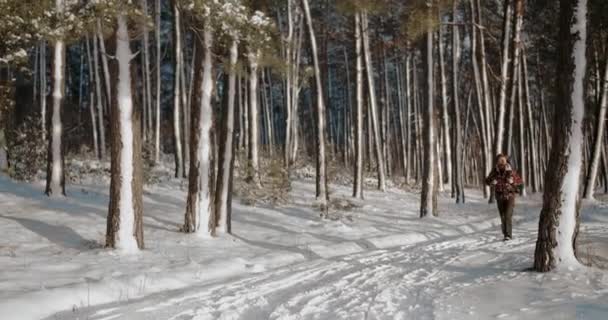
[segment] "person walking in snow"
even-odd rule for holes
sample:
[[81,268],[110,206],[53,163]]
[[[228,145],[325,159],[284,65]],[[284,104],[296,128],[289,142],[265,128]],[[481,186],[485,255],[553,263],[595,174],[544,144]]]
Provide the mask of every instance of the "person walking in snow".
[[508,156],[503,154],[497,155],[495,160],[496,164],[494,169],[489,174],[485,180],[486,184],[493,187],[496,200],[501,219],[502,231],[505,241],[512,239],[512,218],[516,194],[520,192],[520,189],[523,184],[522,180],[515,170],[513,170],[509,162]]

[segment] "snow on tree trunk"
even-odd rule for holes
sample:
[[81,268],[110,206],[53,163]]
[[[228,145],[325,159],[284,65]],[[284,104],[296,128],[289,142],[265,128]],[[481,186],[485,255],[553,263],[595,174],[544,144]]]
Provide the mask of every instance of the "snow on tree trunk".
[[156,101],[155,136],[155,154],[154,158],[157,165],[160,160],[160,133],[161,111],[161,66],[161,13],[162,9],[160,0],[156,0],[155,13],[156,19],[155,20],[156,27],[155,31],[156,35]]
[[363,79],[362,50],[362,44],[360,22],[360,15],[355,13],[355,37],[356,59],[356,100],[355,123],[355,150],[354,173],[353,197],[363,199],[363,155],[364,151],[363,146]]
[[316,185],[316,198],[323,210],[327,209],[327,202],[329,198],[327,187],[326,165],[325,152],[325,110],[323,94],[323,88],[318,58],[317,44],[313,26],[313,22],[311,17],[308,0],[302,0],[306,23],[307,24],[310,38],[311,52],[313,61],[315,77],[317,98],[316,98],[317,142],[317,152],[316,156],[317,160]]
[[593,151],[592,158],[590,162],[590,167],[586,183],[586,187],[584,195],[586,199],[593,199],[596,185],[596,181],[603,144],[602,144],[605,128],[606,113],[608,105],[608,62],[605,67],[603,78],[603,87],[601,90],[601,98],[595,132]]
[[406,57],[405,72],[405,88],[406,86],[405,94],[406,106],[404,118],[405,118],[405,127],[406,135],[405,133],[406,147],[406,164],[405,181],[408,185],[411,177],[413,159],[411,156],[412,145],[411,140],[412,128],[410,115],[413,108],[413,98],[411,92],[411,81],[410,77],[411,71],[411,57],[408,53]]
[[[150,62],[149,37],[149,32],[147,24],[143,22],[142,27],[142,35],[143,33],[142,42],[142,51],[144,63],[143,71],[144,75],[144,94],[145,98],[144,111],[144,130],[149,136],[152,126],[152,113],[151,109],[152,97],[151,81]],[[142,8],[145,14],[148,15],[148,4],[147,0],[142,0]],[[147,136],[143,138],[147,140]]]
[[494,155],[496,155],[503,152],[503,142],[506,107],[507,87],[509,75],[509,53],[511,25],[512,8],[510,4],[511,0],[504,0],[504,8],[503,27],[501,53],[502,53],[501,59],[500,95],[499,99],[498,114],[495,127],[496,128],[494,144]]
[[234,39],[230,48],[230,64],[229,68],[227,95],[224,113],[222,130],[219,145],[219,168],[216,192],[216,211],[217,231],[220,233],[231,233],[231,201],[232,185],[234,162],[234,149],[235,151],[234,138],[235,107],[236,89],[236,67],[238,56],[238,44]]
[[106,54],[106,50],[102,28],[101,20],[99,18],[97,21],[97,36],[99,43],[99,47],[101,59],[102,69],[103,67],[105,85],[106,95],[106,105],[108,109],[112,99],[111,92],[110,76],[108,62],[108,55]]
[[259,76],[258,71],[259,65],[260,51],[254,49],[254,52],[249,52],[248,57],[250,69],[249,86],[249,110],[248,114],[249,118],[249,151],[248,155],[249,169],[247,179],[257,187],[261,188],[261,182],[259,168],[259,132],[258,127],[259,123],[258,100],[258,92]]
[[119,13],[117,20],[117,26],[112,44],[115,48],[115,57],[112,61],[112,75],[114,84],[113,105],[111,109],[111,175],[109,211],[107,223],[106,246],[118,249],[126,253],[133,253],[144,248],[143,229],[143,173],[141,153],[141,134],[139,129],[141,113],[138,107],[134,104],[133,93],[133,85],[131,60],[133,56],[130,46],[130,39],[127,24],[127,17]]
[[433,63],[433,34],[429,27],[426,33],[426,40],[424,53],[425,59],[425,65],[426,81],[425,85],[426,99],[426,109],[424,115],[424,152],[423,175],[421,200],[420,215],[421,218],[431,215],[437,216],[436,205],[436,188],[435,184],[436,180],[435,174],[436,164],[435,158],[436,152],[434,122],[434,80],[433,74],[434,68]]
[[512,57],[511,69],[509,83],[509,87],[510,97],[509,95],[508,124],[505,135],[506,137],[506,144],[503,148],[506,153],[510,153],[513,149],[512,148],[514,134],[513,133],[513,126],[515,115],[515,108],[517,100],[517,90],[520,79],[519,64],[520,66],[521,40],[521,32],[523,23],[524,7],[523,0],[515,0],[515,22],[513,26],[513,41],[511,49],[512,51],[511,57]]
[[[480,0],[476,0],[477,16],[477,23],[482,26],[479,30],[481,61],[481,69],[482,83],[484,95],[484,117],[486,132],[484,150],[485,154],[484,169],[484,173],[489,172],[492,166],[491,159],[493,159],[493,155],[491,153],[492,148],[491,147],[493,125],[491,113],[492,104],[491,97],[491,90],[488,79],[485,43],[485,28],[483,27],[482,12]],[[488,186],[484,186],[484,195],[488,195],[490,191]]]
[[46,142],[47,136],[46,114],[47,112],[47,73],[46,69],[47,65],[46,42],[42,41],[40,45],[40,87],[40,96],[41,118],[41,125],[43,142]]
[[583,123],[585,112],[584,81],[586,68],[587,10],[587,0],[560,0],[560,25],[556,84],[557,92],[554,120],[553,146],[549,164],[545,178],[546,184],[542,211],[540,217],[538,237],[535,250],[534,269],[541,272],[550,271],[556,269],[577,267],[579,263],[575,255],[575,246],[579,223],[580,201],[579,194],[582,164],[582,148],[584,141]]
[[285,100],[286,116],[285,131],[284,162],[286,167],[289,167],[290,163],[290,159],[289,155],[293,137],[292,136],[292,86],[297,85],[292,82],[292,71],[293,67],[292,54],[293,32],[294,26],[292,15],[293,0],[287,0],[288,32],[285,41],[286,45],[285,52],[285,58],[286,62],[285,71]]
[[194,83],[195,88],[194,92],[192,114],[191,119],[192,123],[189,185],[185,218],[185,222],[181,230],[188,233],[196,233],[201,236],[210,236],[214,233],[213,205],[211,198],[214,188],[213,157],[214,153],[212,149],[213,143],[212,137],[213,111],[211,103],[211,97],[213,89],[213,63],[212,56],[213,34],[207,24],[203,33],[203,39],[197,41],[197,52],[202,52],[197,58],[195,63],[196,73]]
[[452,14],[453,21],[452,34],[452,92],[454,124],[454,167],[454,181],[452,191],[452,197],[456,197],[456,203],[464,202],[464,191],[462,187],[463,175],[464,168],[462,167],[463,145],[462,140],[463,132],[461,122],[461,115],[459,87],[459,69],[461,52],[460,43],[459,27],[456,20],[457,1],[453,1]]
[[181,128],[180,120],[181,116],[180,109],[180,103],[182,98],[181,93],[181,84],[180,86],[182,67],[182,55],[181,48],[182,44],[181,35],[181,21],[180,12],[176,0],[173,0],[172,6],[173,6],[174,21],[173,25],[174,31],[173,43],[174,47],[174,71],[175,69],[174,78],[174,104],[173,125],[174,133],[175,155],[175,175],[178,179],[183,176],[183,168]]
[[[448,186],[452,186],[452,174],[451,151],[451,146],[449,121],[447,85],[445,70],[444,52],[443,31],[441,26],[439,25],[438,46],[440,73],[441,91],[442,113],[441,112],[442,120],[443,146],[443,163],[442,167],[445,167],[445,182]],[[443,178],[440,182],[442,187],[444,183]]]
[[360,13],[361,19],[361,29],[363,48],[368,86],[368,93],[371,120],[375,149],[375,154],[377,162],[378,184],[378,189],[381,191],[385,191],[386,187],[385,174],[385,160],[381,138],[380,125],[378,118],[378,112],[375,86],[374,81],[374,74],[369,37],[369,29],[367,12],[365,10]]
[[526,145],[525,139],[526,135],[526,131],[530,131],[530,123],[527,129],[524,127],[525,123],[524,107],[523,90],[523,81],[522,67],[519,63],[518,70],[518,75],[519,81],[517,81],[517,94],[518,116],[518,122],[519,126],[518,130],[519,146],[519,172],[524,180],[524,184],[522,186],[521,193],[522,197],[527,195],[525,184],[526,185],[525,181],[527,172],[526,155],[525,149]]
[[[97,130],[97,122],[95,114],[95,103],[94,105],[95,98],[94,91],[90,89],[89,92],[89,106],[91,118],[92,129],[93,145],[95,156],[98,160],[100,158],[99,149],[98,135]],[[91,88],[95,85],[94,83],[94,75],[95,71],[91,53],[89,37],[87,35],[86,40],[86,45],[88,66],[88,70],[89,88]]]
[[[106,139],[104,117],[104,111],[102,101],[101,79],[100,77],[98,45],[99,40],[97,36],[94,36],[93,39],[93,63],[95,82],[96,102],[97,108],[97,112],[99,128],[100,140],[99,139],[100,158],[101,160],[105,159],[106,153]],[[109,93],[106,98],[110,99],[111,95]]]
[[[66,46],[64,40],[56,40],[53,45],[52,82],[52,113],[50,138],[48,143],[47,166],[46,189],[45,193],[50,196],[53,195],[65,195],[65,180],[63,150],[62,140],[63,134],[63,129],[61,115],[65,89],[65,76]],[[63,0],[56,0],[55,3],[57,12],[63,12]]]
[[538,182],[541,179],[538,179],[539,170],[538,169],[538,149],[539,145],[537,143],[536,136],[536,132],[537,126],[533,120],[532,109],[530,98],[529,79],[528,72],[527,55],[524,49],[522,55],[523,77],[524,91],[526,107],[526,113],[529,126],[529,145],[531,152],[531,163],[530,167],[532,180],[531,179],[532,192],[536,193],[539,189]]

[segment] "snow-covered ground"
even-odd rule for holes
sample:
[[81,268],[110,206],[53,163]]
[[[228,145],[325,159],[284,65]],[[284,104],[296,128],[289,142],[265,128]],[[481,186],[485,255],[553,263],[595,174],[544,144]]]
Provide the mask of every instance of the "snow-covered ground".
[[[260,319],[608,319],[608,271],[584,267],[568,272],[541,274],[525,270],[532,265],[541,197],[537,195],[520,201],[516,209],[513,241],[503,243],[496,208],[486,203],[479,194],[471,191],[466,205],[455,205],[447,195],[440,198],[441,217],[418,219],[419,195],[393,189],[385,193],[366,191],[366,200],[354,202],[354,209],[330,214],[330,219],[321,219],[314,207],[314,183],[302,181],[293,183],[292,203],[277,207],[249,207],[235,201],[233,213],[233,235],[209,240],[177,232],[185,211],[185,188],[176,181],[168,181],[147,189],[145,193],[145,232],[146,250],[136,255],[125,256],[103,248],[108,198],[106,182],[98,181],[89,184],[67,187],[68,198],[50,199],[42,195],[42,184],[18,184],[0,175],[0,319],[11,319]],[[580,252],[597,265],[608,267],[608,205],[602,201],[584,205]],[[332,198],[350,199],[350,188],[333,186]]]

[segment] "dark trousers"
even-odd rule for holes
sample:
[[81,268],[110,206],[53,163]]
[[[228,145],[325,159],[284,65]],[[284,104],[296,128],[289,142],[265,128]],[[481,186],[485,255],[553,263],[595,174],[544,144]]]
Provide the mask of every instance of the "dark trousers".
[[515,203],[515,198],[512,196],[507,199],[497,199],[498,210],[499,210],[501,220],[503,236],[506,237],[512,238],[512,222],[513,210]]

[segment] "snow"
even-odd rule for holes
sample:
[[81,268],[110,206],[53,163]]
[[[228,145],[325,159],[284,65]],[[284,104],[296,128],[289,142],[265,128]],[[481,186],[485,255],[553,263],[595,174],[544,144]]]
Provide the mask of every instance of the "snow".
[[575,256],[572,240],[576,226],[576,208],[579,195],[581,169],[583,164],[582,153],[582,146],[584,141],[583,124],[585,110],[584,93],[584,79],[586,68],[586,28],[587,0],[579,0],[575,8],[575,21],[571,28],[571,34],[578,34],[578,39],[574,42],[573,55],[575,66],[574,85],[571,96],[573,109],[571,130],[568,143],[570,153],[568,157],[568,168],[562,186],[562,208],[557,229],[556,264],[558,268],[574,268],[580,265]]
[[[501,241],[498,213],[477,191],[467,190],[471,200],[465,205],[457,205],[445,194],[439,194],[440,218],[422,219],[418,217],[419,194],[405,192],[389,187],[386,193],[366,189],[366,200],[351,200],[351,187],[332,186],[332,198],[353,201],[354,209],[329,214],[332,219],[321,219],[313,206],[315,185],[311,180],[293,182],[292,201],[281,207],[250,207],[235,199],[233,210],[233,236],[226,235],[207,241],[177,231],[183,219],[187,191],[180,187],[182,181],[172,178],[145,189],[144,202],[147,249],[136,255],[122,255],[103,247],[109,187],[98,178],[82,179],[82,184],[68,186],[69,198],[57,199],[42,196],[43,184],[18,184],[0,175],[0,232],[4,235],[0,241],[0,314],[8,319],[295,319],[496,319],[572,319],[576,313],[588,319],[607,319],[608,272],[593,268],[545,274],[524,271],[532,265],[541,196],[537,195],[518,204],[515,214],[514,240],[506,243]],[[585,203],[580,237],[581,251],[608,268],[608,203],[597,201]]]
[[120,122],[120,131],[122,146],[120,154],[121,178],[119,207],[120,213],[118,238],[116,244],[117,248],[126,253],[135,253],[139,251],[135,236],[134,225],[134,211],[132,195],[133,167],[133,139],[132,118],[133,106],[131,86],[130,61],[132,57],[127,26],[127,21],[125,16],[119,15],[117,19],[118,25],[116,36],[116,56],[119,67],[119,80],[117,93]]

